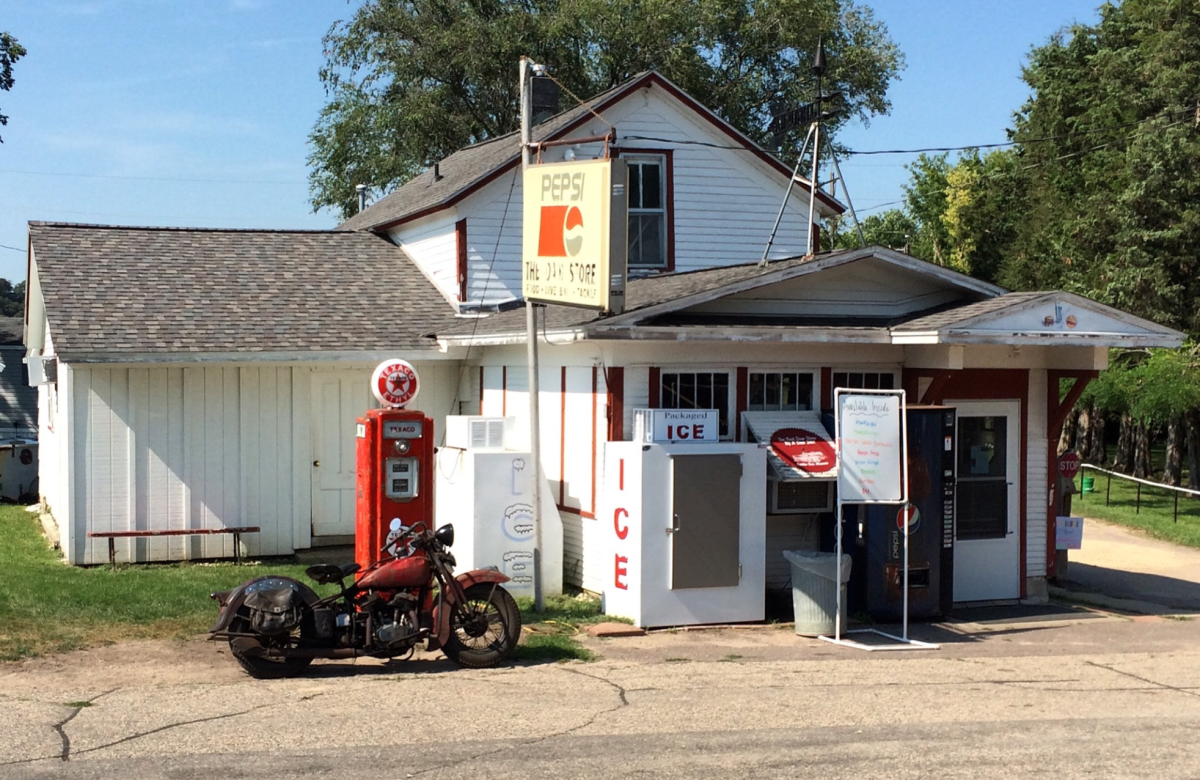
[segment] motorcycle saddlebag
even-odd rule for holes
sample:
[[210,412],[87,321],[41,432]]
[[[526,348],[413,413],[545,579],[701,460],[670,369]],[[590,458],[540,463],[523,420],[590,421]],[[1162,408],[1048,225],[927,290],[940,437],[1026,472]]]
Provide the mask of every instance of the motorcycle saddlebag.
[[250,610],[251,626],[255,632],[270,636],[287,632],[298,626],[301,620],[305,603],[302,595],[286,583],[281,583],[275,587],[252,588],[247,594],[243,604]]

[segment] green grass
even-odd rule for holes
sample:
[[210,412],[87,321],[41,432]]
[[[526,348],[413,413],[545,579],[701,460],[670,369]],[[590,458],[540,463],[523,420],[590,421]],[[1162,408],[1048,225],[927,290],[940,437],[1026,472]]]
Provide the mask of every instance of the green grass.
[[35,515],[18,506],[0,505],[0,572],[4,578],[0,590],[0,662],[135,638],[189,637],[208,630],[217,615],[216,603],[208,598],[210,592],[232,588],[243,581],[267,572],[302,577],[304,566],[273,561],[240,566],[231,563],[169,564],[82,568],[65,565],[58,553],[49,549]]
[[[1200,501],[1180,494],[1178,502],[1178,522],[1174,520],[1173,510],[1175,501],[1173,491],[1142,485],[1141,490],[1140,512],[1137,507],[1138,484],[1112,476],[1108,505],[1106,505],[1106,492],[1109,488],[1109,476],[1092,471],[1088,471],[1076,478],[1076,486],[1081,488],[1083,475],[1095,477],[1095,492],[1072,495],[1072,514],[1100,519],[1143,530],[1153,537],[1183,545],[1200,548]],[[1086,545],[1086,525],[1084,533]]]
[[631,622],[626,619],[607,616],[602,613],[600,598],[587,595],[564,595],[546,598],[545,610],[541,613],[535,612],[533,598],[517,598],[525,628],[521,644],[512,655],[516,659],[538,661],[595,660],[596,655],[579,644],[575,639],[586,626],[602,622]]

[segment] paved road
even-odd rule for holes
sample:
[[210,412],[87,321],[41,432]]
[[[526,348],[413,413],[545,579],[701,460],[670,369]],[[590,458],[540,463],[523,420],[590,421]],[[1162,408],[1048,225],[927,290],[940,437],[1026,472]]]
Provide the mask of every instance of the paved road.
[[288,778],[362,775],[386,777],[606,777],[707,778],[800,776],[830,778],[1001,777],[1200,777],[1195,735],[1200,727],[1200,621],[1095,617],[1057,622],[919,627],[920,637],[946,642],[939,651],[869,654],[796,637],[781,629],[664,633],[636,639],[589,640],[606,658],[598,662],[519,666],[487,671],[456,670],[443,660],[417,659],[395,669],[372,662],[349,665],[317,664],[308,678],[274,682],[249,681],[218,647],[205,643],[131,643],[0,668],[0,778],[56,777],[79,778]]
[[1067,575],[1060,584],[1077,591],[1102,594],[1110,598],[1141,603],[1117,605],[1152,614],[1167,614],[1183,612],[1200,612],[1200,550],[1150,538],[1144,534],[1126,527],[1090,518],[1085,523],[1082,549],[1070,551]]

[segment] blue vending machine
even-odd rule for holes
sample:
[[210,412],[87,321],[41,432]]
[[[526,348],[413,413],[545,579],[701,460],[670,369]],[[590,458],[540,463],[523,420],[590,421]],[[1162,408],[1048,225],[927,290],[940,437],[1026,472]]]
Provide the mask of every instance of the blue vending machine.
[[928,619],[949,615],[953,602],[953,558],[955,499],[955,443],[956,413],[954,408],[939,406],[908,406],[907,411],[907,458],[910,504],[901,509],[894,505],[866,506],[859,532],[856,566],[861,565],[858,598],[851,597],[851,604],[861,606],[875,621],[896,622],[901,620],[903,604],[903,523],[909,524],[909,618]]

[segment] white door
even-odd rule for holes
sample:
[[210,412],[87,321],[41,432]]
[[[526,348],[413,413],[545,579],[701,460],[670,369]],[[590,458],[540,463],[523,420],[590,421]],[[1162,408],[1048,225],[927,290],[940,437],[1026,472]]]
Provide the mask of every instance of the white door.
[[313,473],[312,478],[312,536],[354,535],[355,530],[356,418],[377,405],[369,391],[369,371],[315,371],[312,376]]
[[960,402],[946,401],[947,405],[957,407],[956,502],[953,597],[956,602],[1015,599],[1020,597],[1020,509],[1019,502],[1021,430],[1019,401]]

